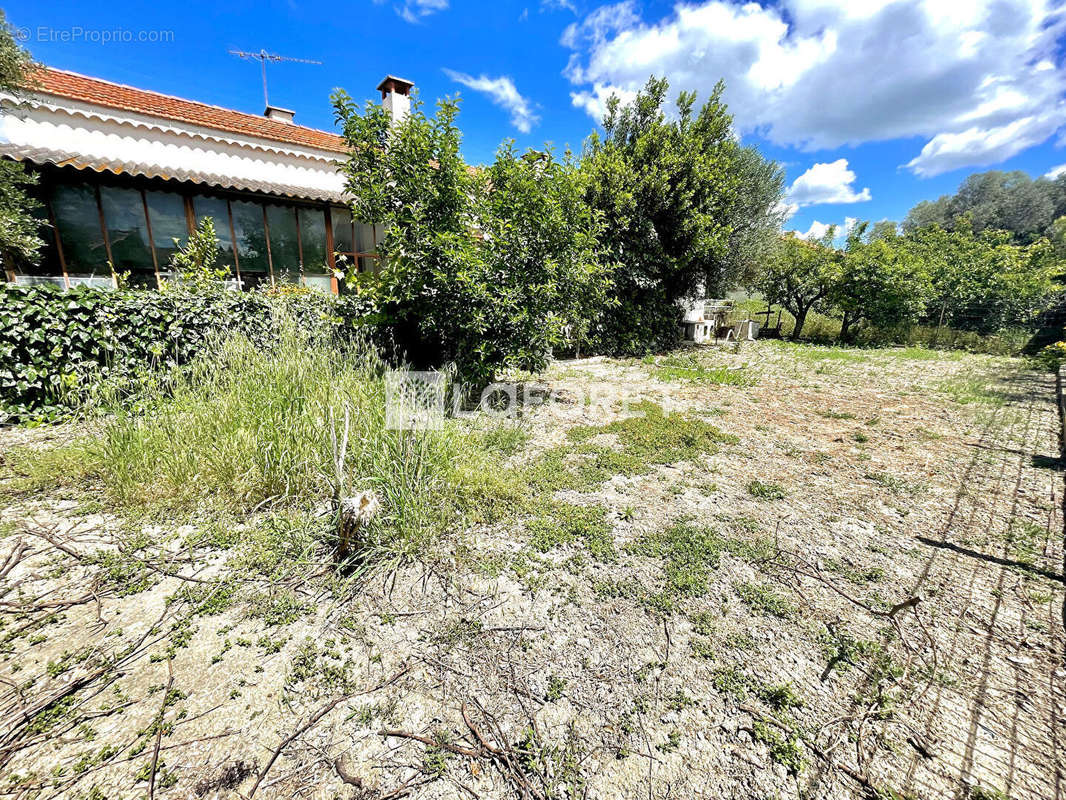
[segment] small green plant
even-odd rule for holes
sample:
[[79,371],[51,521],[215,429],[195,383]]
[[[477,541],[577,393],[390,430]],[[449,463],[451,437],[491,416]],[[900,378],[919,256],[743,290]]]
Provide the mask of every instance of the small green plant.
[[697,701],[686,693],[683,688],[678,688],[674,693],[666,698],[666,704],[668,708],[674,711],[681,711],[692,706],[696,705]]
[[563,697],[567,682],[562,678],[554,674],[549,677],[546,694],[546,699],[550,702],[558,700]]
[[[175,286],[192,293],[207,293],[220,291],[225,288],[225,282],[229,275],[228,268],[215,268],[219,252],[219,240],[215,230],[214,220],[210,217],[203,217],[184,246],[175,238],[174,243],[177,251],[172,255],[169,266],[174,275],[173,281]],[[164,289],[168,287],[165,281]]]
[[792,733],[787,735],[765,723],[757,720],[753,725],[754,739],[765,744],[769,747],[769,754],[772,760],[786,767],[791,774],[796,775],[801,774],[806,765],[798,735]]
[[694,656],[707,660],[711,660],[715,659],[716,655],[713,645],[706,639],[692,639],[690,642],[690,648]]
[[667,734],[667,739],[660,744],[656,745],[656,749],[660,752],[667,754],[674,752],[679,748],[681,740],[681,734],[678,730],[674,729]]
[[672,354],[650,362],[655,365],[654,375],[657,380],[664,382],[685,382],[708,385],[725,385],[747,387],[755,384],[755,380],[744,367],[730,367],[722,365],[712,366],[706,364],[695,354]]
[[791,604],[767,585],[754,584],[749,582],[736,582],[733,587],[738,596],[754,613],[782,618],[789,618],[793,612]]
[[916,494],[920,492],[921,488],[918,484],[913,484],[902,478],[885,472],[877,471],[865,472],[864,477],[873,482],[880,485],[896,494]]
[[780,485],[773,483],[765,483],[756,479],[751,481],[747,487],[748,493],[755,498],[762,500],[777,500],[782,499],[786,496],[786,492]]
[[822,416],[830,419],[843,420],[852,420],[856,418],[854,414],[850,412],[841,412],[833,410],[827,410],[821,413]]
[[560,501],[550,501],[543,512],[525,524],[530,536],[530,545],[539,552],[547,552],[555,548],[578,542],[583,543],[592,555],[601,560],[611,559],[615,554],[610,525],[606,518],[606,510],[600,505],[582,506]]
[[708,636],[713,635],[716,629],[716,616],[706,611],[701,611],[690,615],[689,618],[693,628],[693,632],[702,636]]
[[802,699],[795,693],[794,689],[790,683],[776,685],[762,685],[758,687],[757,693],[760,699],[775,711],[782,711],[794,708],[801,708],[804,704]]

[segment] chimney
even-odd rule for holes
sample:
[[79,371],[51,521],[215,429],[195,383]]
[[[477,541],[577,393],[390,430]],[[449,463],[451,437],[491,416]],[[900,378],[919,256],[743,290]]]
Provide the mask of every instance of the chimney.
[[272,120],[289,124],[294,124],[294,117],[295,111],[279,107],[268,105],[265,109],[264,116]]
[[403,120],[408,114],[410,110],[410,92],[414,85],[413,82],[391,75],[387,75],[377,88],[382,94],[382,105],[389,113],[394,124]]

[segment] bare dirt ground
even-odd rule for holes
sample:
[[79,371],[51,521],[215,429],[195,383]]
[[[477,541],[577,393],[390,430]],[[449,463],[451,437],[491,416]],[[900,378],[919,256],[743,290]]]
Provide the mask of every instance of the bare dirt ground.
[[[592,509],[574,525],[511,520],[454,533],[434,558],[375,573],[366,583],[338,583],[326,564],[295,582],[261,557],[242,555],[241,603],[219,602],[234,584],[217,580],[235,558],[204,525],[142,527],[109,514],[90,487],[0,497],[0,795],[15,797],[683,798],[768,797],[1060,798],[1066,794],[1062,476],[1053,378],[1009,359],[914,350],[846,351],[763,342],[639,362],[592,359],[557,364],[542,377],[554,396],[524,421],[530,439],[514,457],[516,469],[566,445],[575,426],[589,426],[587,440],[611,451],[623,433],[609,424],[640,412],[617,401],[645,399],[678,413],[666,421],[701,420],[734,437],[695,456],[544,490],[560,509]],[[46,442],[56,431],[0,431],[0,448]],[[590,456],[578,450],[561,454],[557,472]]]

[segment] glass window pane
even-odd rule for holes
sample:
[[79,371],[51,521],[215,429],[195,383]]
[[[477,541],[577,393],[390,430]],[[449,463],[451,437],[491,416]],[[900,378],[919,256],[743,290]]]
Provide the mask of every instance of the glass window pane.
[[305,275],[304,280],[306,286],[323,292],[328,294],[332,292],[331,283],[331,277],[328,275]]
[[[29,194],[33,203],[29,210],[40,223],[36,234],[43,243],[38,263],[34,264],[29,262],[19,260],[15,265],[16,275],[27,276],[58,277],[58,284],[64,285],[62,279],[62,268],[59,260],[54,231],[48,219],[46,206],[40,200],[42,188],[38,185],[30,188]],[[0,279],[4,278],[1,268],[0,270]]]
[[195,196],[193,202],[198,227],[204,217],[212,217],[215,231],[218,241],[218,257],[216,261],[216,268],[228,267],[232,274],[234,267],[232,241],[227,203],[223,198],[207,196]]
[[324,210],[311,208],[299,208],[299,214],[302,254],[302,261],[304,272],[312,274],[324,274],[328,269]]
[[157,288],[157,283],[154,271],[140,270],[132,270],[125,274],[125,286],[129,288],[146,289],[153,289]]
[[353,242],[351,214],[349,210],[335,207],[331,210],[334,247],[334,252],[353,252]]
[[113,263],[118,273],[129,272],[129,285],[142,286],[155,284],[154,268],[142,198],[139,190],[102,185],[100,189],[101,201]]
[[152,231],[152,239],[159,267],[161,273],[168,273],[170,259],[178,249],[175,239],[183,246],[188,240],[188,230],[183,196],[174,193],[157,191],[145,191]]
[[59,184],[54,187],[51,198],[51,202],[69,274],[86,275],[110,275],[94,188],[84,184]]
[[267,219],[269,231],[271,254],[275,278],[277,282],[299,283],[300,265],[296,223],[295,208],[272,204],[267,206]]
[[378,274],[380,271],[380,259],[376,257],[368,257],[364,256],[358,258],[360,273],[368,273]]
[[241,289],[247,291],[253,290],[261,286],[270,287],[271,283],[270,273],[266,272],[245,272],[242,261],[241,270]]
[[375,251],[373,231],[373,225],[362,223],[355,223],[355,236],[356,252],[371,253]]
[[378,247],[384,238],[385,232],[385,226],[381,224],[374,224],[374,243],[373,252],[378,252]]
[[269,283],[269,267],[262,205],[247,201],[231,201],[230,205],[233,217],[233,224],[237,247],[241,277],[246,290],[264,282]]

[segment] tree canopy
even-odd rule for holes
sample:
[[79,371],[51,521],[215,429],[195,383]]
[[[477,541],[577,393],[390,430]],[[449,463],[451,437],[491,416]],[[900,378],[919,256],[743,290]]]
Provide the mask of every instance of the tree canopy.
[[[32,213],[36,203],[27,195],[26,188],[34,182],[21,163],[0,160],[0,260],[8,269],[37,261],[42,243],[38,233],[42,222]],[[18,45],[4,13],[0,9],[0,90],[17,95],[32,83],[33,60],[29,53]]]
[[1062,266],[1051,243],[1045,238],[1026,245],[1014,244],[1008,232],[992,230],[977,232],[959,222],[951,231],[935,224],[898,233],[887,227],[859,223],[849,233],[845,246],[837,245],[832,227],[821,239],[807,241],[792,234],[782,237],[752,284],[769,302],[781,305],[795,317],[794,338],[800,337],[811,310],[840,318],[840,339],[851,342],[862,328],[877,329],[883,335],[917,324],[949,326],[958,330],[987,334],[1013,328],[1032,328],[1062,293],[1058,279]]
[[754,150],[740,146],[733,132],[732,119],[722,99],[722,83],[697,111],[695,93],[680,92],[673,115],[665,111],[668,81],[652,77],[631,102],[623,105],[616,95],[609,100],[603,122],[604,136],[593,134],[586,142],[581,166],[588,205],[604,216],[604,249],[621,265],[614,275],[617,304],[600,317],[597,331],[599,348],[611,353],[638,354],[673,344],[680,315],[680,300],[697,295],[723,293],[768,250],[781,222],[776,213],[784,180],[781,169]]
[[601,217],[584,202],[580,176],[569,153],[559,160],[551,150],[518,153],[511,141],[501,144],[493,164],[484,169],[471,169],[461,158],[457,100],[441,100],[434,116],[427,116],[417,100],[406,118],[396,123],[374,102],[361,108],[341,91],[332,99],[351,154],[344,167],[355,219],[384,226],[385,236],[379,247],[383,265],[380,274],[352,273],[345,276],[350,289],[366,294],[377,306],[380,321],[389,325],[406,356],[419,366],[437,366],[454,361],[463,380],[485,385],[500,368],[540,369],[555,347],[579,344],[589,319],[606,304],[611,263],[600,251]]
[[944,195],[934,201],[921,201],[909,211],[903,223],[904,231],[914,231],[936,225],[946,230],[968,228],[977,234],[990,229],[1009,232],[1011,243],[1030,244],[1042,237],[1052,235],[1054,221],[1066,214],[1066,174],[1051,179],[1044,177],[1033,180],[1024,172],[988,171],[971,175],[964,180],[954,195]]

